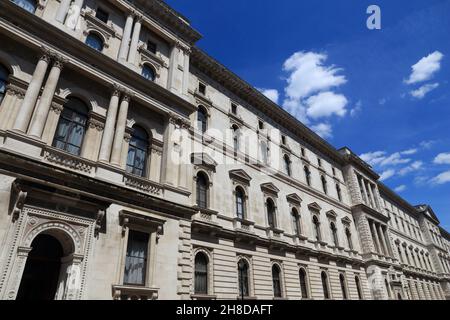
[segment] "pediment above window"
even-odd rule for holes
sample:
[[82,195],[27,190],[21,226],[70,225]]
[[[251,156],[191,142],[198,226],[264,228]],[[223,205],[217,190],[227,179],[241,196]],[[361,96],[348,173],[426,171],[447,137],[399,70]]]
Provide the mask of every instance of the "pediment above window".
[[320,206],[315,202],[308,204],[308,208],[311,210],[315,210],[318,211],[322,210],[321,206]]
[[331,211],[326,212],[327,217],[331,219],[336,219],[337,215],[335,211],[333,210],[329,210]]
[[288,202],[289,202],[296,205],[300,205],[302,201],[302,199],[295,193],[293,193],[286,196]]
[[217,165],[217,163],[212,157],[205,153],[192,153],[191,156],[191,163],[198,167],[202,168],[215,172],[215,169]]
[[277,196],[280,190],[272,183],[263,183],[265,184],[261,184],[261,189],[263,192]]
[[342,223],[345,225],[350,225],[351,223],[351,219],[347,217],[345,217],[341,219]]
[[245,184],[249,186],[250,182],[252,179],[244,170],[240,169],[235,169],[237,170],[231,170],[229,171],[229,175],[231,179]]

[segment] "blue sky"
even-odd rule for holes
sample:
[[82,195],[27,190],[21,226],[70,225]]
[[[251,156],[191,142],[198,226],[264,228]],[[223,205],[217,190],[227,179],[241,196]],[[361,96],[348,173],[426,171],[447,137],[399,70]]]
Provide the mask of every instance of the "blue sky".
[[[290,0],[236,0],[222,1],[200,0],[167,0],[166,2],[187,17],[204,38],[197,45],[244,79],[263,91],[287,110],[327,139],[335,147],[347,146],[370,163],[383,177],[383,182],[396,191],[412,204],[429,203],[437,214],[446,230],[450,229],[450,0],[377,0],[373,1],[353,0],[294,1]],[[371,3],[381,7],[382,30],[368,30],[366,9]]]

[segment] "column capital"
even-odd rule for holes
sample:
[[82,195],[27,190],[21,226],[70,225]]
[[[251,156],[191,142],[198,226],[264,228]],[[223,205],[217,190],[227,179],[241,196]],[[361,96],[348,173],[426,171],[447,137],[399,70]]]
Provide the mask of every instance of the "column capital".
[[52,51],[48,48],[44,46],[41,46],[40,51],[40,56],[39,60],[43,60],[47,62],[48,63],[50,63],[52,58]]
[[64,66],[68,63],[68,59],[58,54],[53,54],[53,58],[54,62],[53,67],[54,67],[58,68],[62,70]]
[[133,11],[132,13],[133,15],[136,20],[135,22],[138,23],[142,23],[144,16],[140,13],[137,11]]
[[6,87],[6,94],[10,94],[17,97],[22,98],[25,96],[26,90],[17,86],[16,86],[12,84],[8,84]]

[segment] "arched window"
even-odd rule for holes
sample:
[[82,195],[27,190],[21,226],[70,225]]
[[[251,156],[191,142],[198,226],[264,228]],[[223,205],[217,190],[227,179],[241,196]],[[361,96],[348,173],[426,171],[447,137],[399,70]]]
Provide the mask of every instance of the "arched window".
[[6,68],[1,65],[0,66],[0,105],[6,93],[6,91],[7,81],[9,76],[9,72]]
[[361,285],[361,284],[360,280],[358,276],[355,276],[355,280],[358,296],[359,300],[362,300],[363,298],[362,290]]
[[241,219],[244,219],[245,217],[245,194],[241,187],[237,187],[235,191],[236,200],[235,198],[236,204],[236,216]]
[[129,145],[127,161],[127,172],[131,173],[138,176],[144,177],[146,174],[147,160],[148,156],[149,142],[149,137],[147,133],[144,129],[140,127],[135,125],[132,132],[131,139]]
[[336,190],[339,201],[342,201],[342,198],[341,189],[338,183],[336,185]]
[[291,176],[291,163],[290,159],[288,155],[285,155],[284,158],[285,173],[289,176]]
[[85,43],[92,48],[96,50],[101,52],[103,50],[104,44],[103,39],[99,36],[91,32],[92,33],[89,33],[86,39]]
[[300,236],[301,234],[300,216],[295,208],[293,208],[291,213],[293,226],[294,232],[294,233],[296,236]]
[[336,226],[334,222],[331,222],[330,224],[330,228],[332,236],[333,243],[335,247],[339,246],[339,244],[337,230]]
[[328,277],[325,271],[322,271],[321,276],[322,286],[325,300],[326,299],[330,299],[330,294],[328,281]]
[[313,227],[314,232],[314,236],[317,241],[321,241],[320,223],[319,220],[315,214],[313,217],[313,223],[314,229]]
[[146,64],[145,64],[142,69],[142,73],[141,73],[144,78],[148,80],[153,81],[155,80],[155,73],[154,69],[150,66]]
[[299,276],[300,282],[301,296],[304,300],[305,299],[309,298],[307,286],[307,275],[305,269],[301,268],[300,267]]
[[207,295],[208,293],[208,258],[204,253],[200,252],[196,254],[195,259],[195,279],[194,290],[195,294],[200,294]]
[[311,186],[311,173],[308,167],[309,166],[304,166],[304,170],[306,181],[308,186]]
[[207,177],[204,173],[200,172],[197,175],[196,187],[197,199],[197,204],[199,208],[206,209],[208,206],[208,196],[209,182]]
[[345,277],[343,274],[340,274],[339,277],[340,283],[343,299],[346,300],[348,299],[347,292]]
[[352,235],[349,229],[350,228],[346,228],[345,232],[347,240],[348,248],[351,250],[353,250],[353,246]]
[[87,124],[89,108],[79,99],[75,98],[69,98],[68,102],[65,104],[60,116],[55,135],[53,145],[55,147],[75,155],[80,155]]
[[36,0],[12,0],[13,2],[14,3],[20,7],[31,13],[33,13],[36,11],[37,5],[37,4]]
[[276,224],[275,209],[275,205],[272,199],[267,199],[266,205],[267,207],[268,223],[270,228],[276,228]]
[[282,297],[281,278],[281,271],[278,265],[274,264],[272,267],[272,277],[273,285],[274,297],[278,297],[278,298]]
[[235,152],[239,151],[240,147],[240,143],[239,139],[240,139],[239,127],[237,125],[233,125],[232,129],[233,131],[233,144],[234,150]]
[[207,116],[208,118],[207,112],[204,107],[200,106],[199,107],[197,113],[197,121],[198,129],[203,133],[205,133],[207,130]]
[[240,259],[238,263],[238,267],[239,295],[241,297],[247,297],[250,295],[249,292],[249,266],[246,260],[242,259]]
[[326,177],[322,175],[321,178],[322,185],[323,191],[326,195],[328,191],[327,186],[327,182]]

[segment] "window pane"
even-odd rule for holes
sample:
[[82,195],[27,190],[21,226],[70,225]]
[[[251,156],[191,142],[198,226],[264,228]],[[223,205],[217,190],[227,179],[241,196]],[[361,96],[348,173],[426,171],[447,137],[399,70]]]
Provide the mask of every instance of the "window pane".
[[322,272],[321,279],[322,277],[322,285],[325,299],[329,299],[330,298],[329,293],[328,283],[327,276],[325,272]]
[[195,286],[194,290],[196,294],[208,294],[208,283],[207,285],[208,277],[208,260],[206,256],[202,253],[198,253],[195,258],[195,282],[194,286]]
[[32,13],[34,13],[36,10],[36,1],[34,0],[14,0],[12,1],[20,7]]
[[102,51],[103,49],[103,40],[98,36],[91,33],[88,36],[86,39],[86,44],[92,48],[98,51]]
[[306,280],[306,274],[304,270],[302,268],[300,271],[300,280],[301,294],[303,299],[308,298],[308,294]]
[[248,264],[244,261],[241,260],[238,264],[238,271],[239,291],[239,295],[244,297],[249,296],[249,289]]
[[146,79],[152,81],[154,81],[155,77],[155,74],[152,68],[146,65],[145,64],[142,70],[142,76]]
[[282,297],[281,290],[281,286],[280,271],[278,267],[274,265],[272,268],[273,287],[275,297]]
[[129,234],[125,267],[124,282],[126,284],[145,285],[146,270],[147,264],[147,255],[149,235],[145,233],[130,230]]

